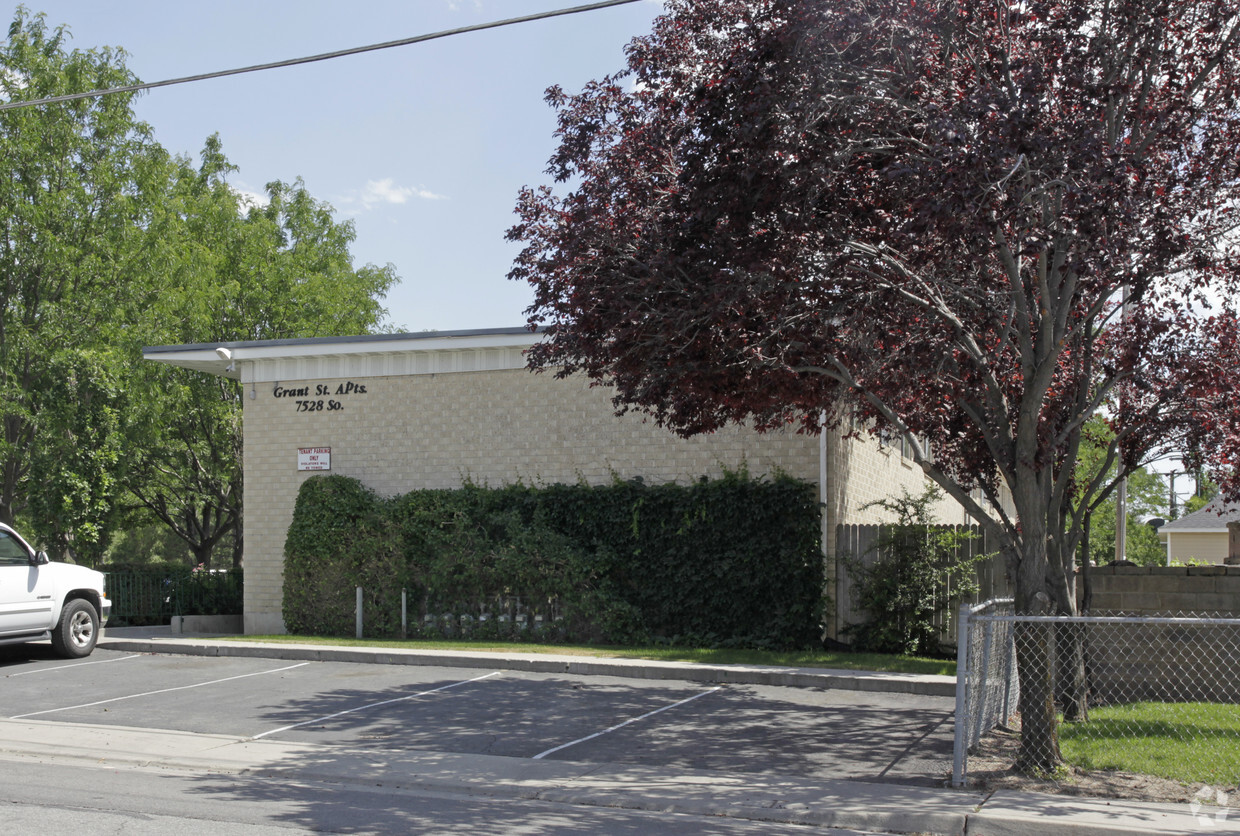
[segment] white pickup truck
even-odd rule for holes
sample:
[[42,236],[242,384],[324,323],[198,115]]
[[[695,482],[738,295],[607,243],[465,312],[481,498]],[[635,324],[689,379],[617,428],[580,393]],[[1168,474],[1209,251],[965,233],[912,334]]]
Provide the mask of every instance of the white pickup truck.
[[71,658],[88,657],[97,643],[101,627],[107,622],[111,606],[104,589],[103,573],[80,566],[50,561],[45,552],[35,550],[10,527],[0,524],[0,645],[51,639],[54,650],[60,655]]

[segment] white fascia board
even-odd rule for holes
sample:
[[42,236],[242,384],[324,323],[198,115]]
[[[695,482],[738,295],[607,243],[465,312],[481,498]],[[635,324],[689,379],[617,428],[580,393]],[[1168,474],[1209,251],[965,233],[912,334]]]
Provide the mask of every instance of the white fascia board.
[[377,341],[351,341],[282,345],[244,345],[233,349],[234,360],[275,360],[383,354],[400,354],[410,352],[426,352],[488,348],[508,348],[527,349],[542,339],[540,334],[524,333],[520,334],[473,334],[461,336],[423,337]]
[[[235,354],[231,362],[220,358],[214,349],[196,349],[191,351],[143,351],[143,359],[239,380],[240,374],[235,363],[237,359]],[[227,370],[230,364],[234,366],[232,371]]]
[[[542,339],[542,334],[510,329],[505,332],[478,331],[439,335],[391,335],[340,339],[284,340],[220,343],[231,351],[231,361],[224,361],[217,355],[215,345],[162,346],[143,349],[144,359],[249,382],[264,377],[255,367],[274,368],[287,362],[372,357],[386,355],[422,354],[503,349],[525,351]],[[227,370],[231,362],[233,371]]]

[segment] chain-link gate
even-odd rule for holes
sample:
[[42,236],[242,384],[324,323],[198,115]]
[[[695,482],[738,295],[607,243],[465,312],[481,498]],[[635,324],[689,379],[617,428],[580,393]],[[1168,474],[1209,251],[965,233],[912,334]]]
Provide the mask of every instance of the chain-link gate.
[[956,711],[953,769],[953,786],[962,786],[967,766],[967,752],[976,746],[983,736],[998,726],[1004,724],[1017,709],[1019,690],[1014,649],[1012,621],[992,621],[987,616],[1011,616],[1014,612],[1013,599],[1005,598],[961,607],[958,623]]
[[1067,760],[1088,769],[1124,769],[1233,787],[1240,783],[1240,618],[1201,614],[1135,616],[1113,613],[1077,617],[1014,615],[1010,599],[961,609],[958,659],[957,704],[953,786],[964,785],[968,754],[988,732],[1019,715],[1018,653],[1032,660],[1045,675],[1056,710],[1057,738]]

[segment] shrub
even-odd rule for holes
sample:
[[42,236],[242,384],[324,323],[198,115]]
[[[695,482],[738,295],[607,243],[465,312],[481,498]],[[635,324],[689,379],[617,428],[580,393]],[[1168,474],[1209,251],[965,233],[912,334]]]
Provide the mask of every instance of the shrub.
[[903,490],[901,498],[870,503],[864,508],[880,507],[896,515],[898,522],[884,527],[873,549],[878,558],[869,565],[857,556],[841,556],[841,561],[852,576],[857,605],[869,615],[866,621],[843,629],[857,651],[915,655],[942,655],[935,615],[978,591],[974,565],[991,555],[969,555],[968,545],[975,535],[952,527],[934,524],[930,509],[942,496],[933,485],[915,498]]
[[336,475],[308,479],[300,489],[286,543],[283,609],[286,626],[294,633],[333,635],[351,635],[355,624],[355,588],[361,586],[364,591],[364,620],[376,634],[387,635],[399,629],[399,597],[406,580],[398,542],[384,502],[356,480]]

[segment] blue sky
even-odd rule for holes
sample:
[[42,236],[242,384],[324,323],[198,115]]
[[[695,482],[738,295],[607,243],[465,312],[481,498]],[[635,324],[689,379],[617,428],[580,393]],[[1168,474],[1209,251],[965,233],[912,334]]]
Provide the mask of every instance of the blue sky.
[[[647,31],[662,5],[654,0],[474,33],[318,63],[157,89],[141,94],[134,109],[167,150],[196,157],[208,135],[219,132],[225,153],[239,169],[230,181],[238,190],[260,192],[267,181],[303,179],[310,193],[356,224],[355,263],[393,264],[402,281],[386,299],[393,325],[411,331],[501,327],[523,325],[532,293],[505,277],[518,248],[504,241],[519,187],[549,182],[543,171],[553,148],[554,112],[542,101],[545,88],[558,83],[570,92],[624,66],[623,46]],[[367,0],[347,3],[307,0],[212,0],[208,3],[132,0],[53,2],[32,0],[25,5],[71,30],[70,48],[123,47],[131,70],[144,81],[155,81],[332,51],[581,4],[587,0]],[[17,4],[3,4],[6,30]]]

